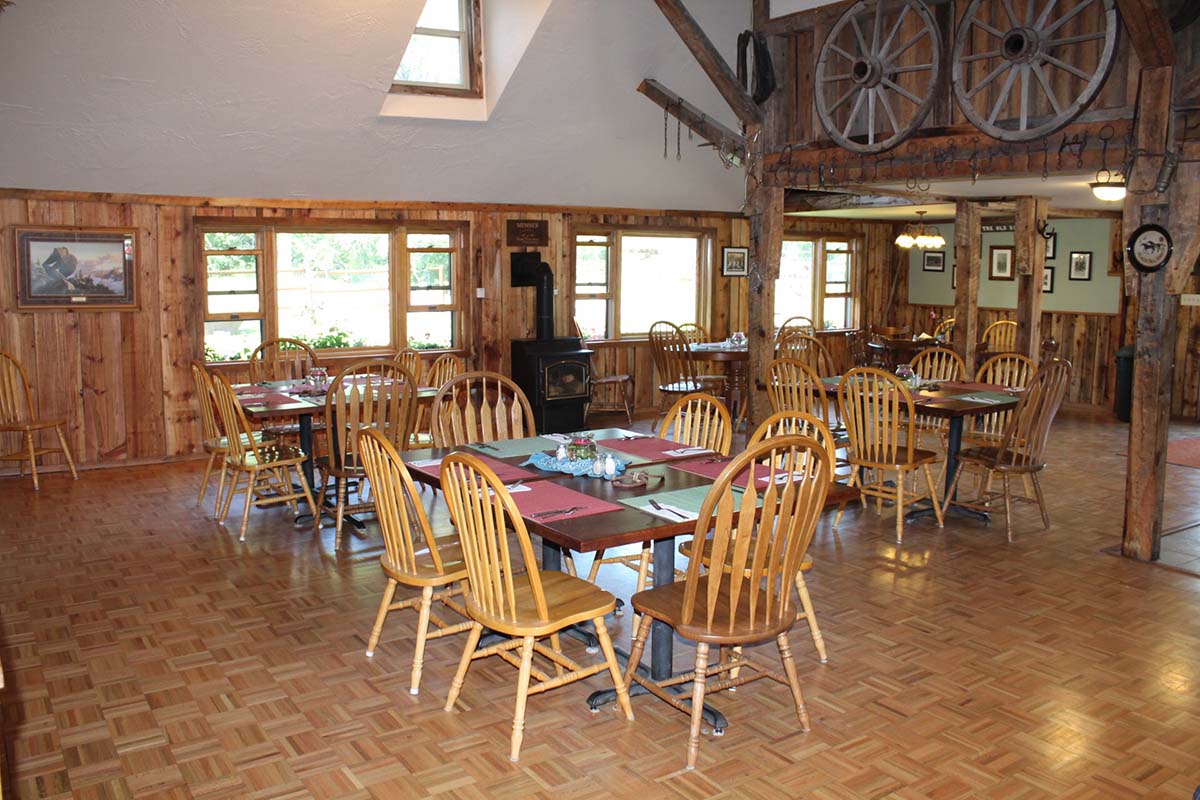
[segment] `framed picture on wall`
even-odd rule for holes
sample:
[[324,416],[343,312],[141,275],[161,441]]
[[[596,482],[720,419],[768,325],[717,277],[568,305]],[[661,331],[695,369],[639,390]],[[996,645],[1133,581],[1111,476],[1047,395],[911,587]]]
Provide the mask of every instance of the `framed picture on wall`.
[[17,307],[26,309],[136,310],[135,230],[108,228],[46,227],[14,227],[17,273]]
[[1046,241],[1046,259],[1052,259],[1056,257],[1057,232],[1053,232]]
[[1092,252],[1071,252],[1069,259],[1069,279],[1076,281],[1087,281],[1091,279],[1092,269]]
[[1014,246],[995,245],[990,248],[989,257],[989,279],[994,280],[1014,280],[1013,260],[1014,256]]
[[739,277],[748,275],[749,250],[745,247],[722,247],[722,272],[723,276]]
[[923,271],[937,272],[941,272],[945,271],[945,251],[923,251],[923,262],[922,267]]
[[952,289],[956,289],[957,285],[957,270],[951,270],[952,282]]
[[1053,293],[1054,289],[1054,272],[1055,270],[1053,266],[1045,266],[1043,270],[1042,290],[1044,294]]

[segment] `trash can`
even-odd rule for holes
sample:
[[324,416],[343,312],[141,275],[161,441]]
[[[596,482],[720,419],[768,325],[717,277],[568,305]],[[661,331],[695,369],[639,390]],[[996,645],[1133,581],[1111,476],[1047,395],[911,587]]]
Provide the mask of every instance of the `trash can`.
[[1134,348],[1131,344],[1119,349],[1116,354],[1116,387],[1115,410],[1118,419],[1123,422],[1129,422],[1131,418],[1132,388],[1133,378]]

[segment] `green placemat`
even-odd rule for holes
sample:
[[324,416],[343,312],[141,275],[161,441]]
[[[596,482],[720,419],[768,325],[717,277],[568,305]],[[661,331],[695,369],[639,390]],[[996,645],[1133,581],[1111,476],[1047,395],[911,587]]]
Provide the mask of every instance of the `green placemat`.
[[954,399],[962,400],[987,401],[998,401],[1009,402],[1016,399],[1013,395],[1005,393],[982,391],[978,391],[962,395],[957,395]]
[[526,456],[542,451],[554,451],[557,446],[553,441],[538,436],[519,439],[488,442],[485,446],[478,444],[470,444],[465,446],[481,453],[499,458]]
[[[711,487],[705,486],[689,488],[644,495],[618,500],[623,504],[641,510],[650,510],[650,500],[652,499],[660,503],[671,505],[698,514]],[[741,490],[735,487],[735,491],[740,494]],[[761,495],[758,503],[761,507]]]

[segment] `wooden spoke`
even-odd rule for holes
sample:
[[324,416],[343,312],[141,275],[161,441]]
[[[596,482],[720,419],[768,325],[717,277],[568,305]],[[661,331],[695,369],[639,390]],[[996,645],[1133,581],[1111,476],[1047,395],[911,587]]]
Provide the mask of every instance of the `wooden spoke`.
[[879,52],[884,56],[888,56],[890,46],[904,21],[910,8],[905,4],[902,8],[890,32],[882,44],[879,48]]
[[999,76],[1002,72],[1010,67],[1008,63],[1004,62],[993,70],[984,80],[973,88],[967,95],[968,99],[972,98],[986,87]]
[[1021,23],[1014,12],[1012,7],[1011,0],[1003,0],[1003,6],[1011,24],[1015,28],[1021,27]]
[[1033,71],[1042,89],[1054,110],[1055,114],[1062,114],[1063,110],[1049,82],[1044,73],[1044,70],[1041,64],[1033,64]]
[[851,14],[850,23],[861,52],[867,53],[872,51],[866,43],[862,32],[856,17]]
[[894,82],[885,78],[882,82],[882,84],[915,104],[920,104],[921,100]]
[[1030,71],[1028,65],[1024,65],[1019,68],[1019,75],[1021,83],[1020,106],[1020,123],[1022,128],[1026,127],[1028,122],[1030,107]]
[[909,66],[892,68],[887,71],[889,75],[901,74],[927,70],[932,69],[933,65],[931,64],[919,64]]
[[876,102],[875,87],[867,90],[868,122],[867,128],[868,136],[868,143],[873,145],[875,138],[875,125],[876,115],[875,110]]
[[1043,28],[1049,16],[1052,12],[1058,0],[1049,0],[1033,25],[1038,28]]
[[881,2],[876,4],[874,21],[873,22],[872,35],[871,52],[880,53],[880,34],[883,24],[883,14],[884,4]]
[[849,132],[861,108],[863,99],[865,92],[860,89],[845,126],[842,132],[842,136],[849,136]]
[[899,130],[899,125],[895,115],[887,98],[883,87],[877,87],[880,102],[891,126],[893,131]]
[[1010,70],[1000,94],[996,101],[988,118],[988,123],[994,123],[1000,112],[1004,104],[1008,100],[1019,69],[1010,66]]
[[1092,4],[1096,0],[1084,0],[1061,18],[1056,21],[1043,31],[1048,36]]
[[1104,39],[1105,35],[1101,32],[1085,34],[1057,39],[1051,39],[1044,42],[1044,47],[1056,47],[1060,46]]
[[850,54],[836,45],[829,45],[829,50],[841,56],[848,61],[852,62],[856,59]]
[[831,106],[829,110],[831,113],[836,110],[841,106],[858,90],[858,86],[853,86],[850,90],[845,93],[838,101]]
[[975,54],[961,58],[959,62],[968,63],[981,60],[999,57],[1002,53],[998,50],[993,50]]
[[975,26],[978,27],[994,37],[998,39],[1004,39],[1004,33],[979,19],[974,19],[970,22]]
[[921,31],[908,40],[905,44],[894,53],[889,56],[889,63],[893,62],[893,61],[905,52],[915,44],[922,38],[929,33],[928,29]]
[[1045,54],[1044,61],[1068,72],[1082,79],[1087,80],[1090,76],[1084,71],[1057,58]]

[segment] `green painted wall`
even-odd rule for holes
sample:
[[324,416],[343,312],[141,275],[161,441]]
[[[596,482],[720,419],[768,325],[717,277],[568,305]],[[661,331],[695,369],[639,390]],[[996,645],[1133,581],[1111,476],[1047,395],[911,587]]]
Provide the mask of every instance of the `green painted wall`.
[[[1054,267],[1053,291],[1043,296],[1043,311],[1051,311],[1106,314],[1120,313],[1121,276],[1108,274],[1110,259],[1110,221],[1102,219],[1052,219],[1049,224],[1057,233],[1055,258],[1047,258],[1047,266]],[[916,305],[953,305],[954,224],[939,224],[938,228],[947,241],[944,273],[923,270],[923,253],[915,248],[909,254],[909,303]],[[989,278],[990,247],[997,245],[1013,246],[1013,232],[988,232],[983,234],[982,243],[979,306],[989,308],[1016,309],[1017,281],[994,281]],[[1067,277],[1070,252],[1092,252],[1091,280],[1073,281]]]

